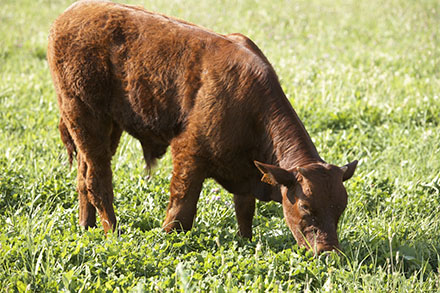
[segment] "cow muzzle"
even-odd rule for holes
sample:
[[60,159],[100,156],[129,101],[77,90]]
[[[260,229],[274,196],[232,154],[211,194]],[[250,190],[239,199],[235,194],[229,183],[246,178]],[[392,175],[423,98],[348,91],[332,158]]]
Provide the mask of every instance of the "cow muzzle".
[[334,244],[321,243],[317,243],[313,246],[315,247],[312,247],[315,255],[319,255],[324,252],[332,252],[330,251],[337,252],[339,255],[341,252],[340,247],[338,243]]

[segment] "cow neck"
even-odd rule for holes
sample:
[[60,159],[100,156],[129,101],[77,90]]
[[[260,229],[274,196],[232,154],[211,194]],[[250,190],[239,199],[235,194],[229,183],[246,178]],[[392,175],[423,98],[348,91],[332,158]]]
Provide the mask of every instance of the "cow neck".
[[283,93],[279,99],[272,99],[272,101],[268,115],[269,120],[267,124],[268,126],[268,134],[272,142],[273,149],[271,162],[278,165],[283,168],[288,169],[295,167],[303,166],[317,162],[323,162],[318,153],[316,148],[311,139],[303,124],[289,102]]

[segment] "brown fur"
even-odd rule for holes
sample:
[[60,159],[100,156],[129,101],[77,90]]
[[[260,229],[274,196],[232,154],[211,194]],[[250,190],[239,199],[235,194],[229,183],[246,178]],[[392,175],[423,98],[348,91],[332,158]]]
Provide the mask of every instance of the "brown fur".
[[[78,163],[78,189],[80,205],[79,224],[85,227],[95,226],[97,209],[106,232],[115,229],[116,219],[112,206],[113,200],[111,159],[116,150],[122,131],[126,131],[141,142],[145,160],[148,166],[163,155],[170,144],[173,160],[173,171],[170,189],[170,200],[164,225],[166,231],[182,228],[186,230],[192,227],[199,195],[204,179],[211,176],[234,195],[235,207],[240,234],[252,238],[252,222],[255,206],[255,198],[265,201],[274,200],[282,203],[287,223],[299,244],[307,246],[305,239],[323,247],[315,251],[334,249],[337,244],[336,227],[338,219],[346,204],[347,196],[342,183],[343,173],[339,167],[326,164],[319,156],[303,125],[283,93],[276,74],[265,56],[251,40],[240,34],[220,35],[192,24],[132,6],[96,1],[80,1],[69,7],[53,24],[49,38],[48,61],[57,93],[61,116],[60,132],[71,161],[75,152]],[[308,203],[315,211],[319,224],[307,220],[298,209],[300,203]],[[270,185],[260,181],[261,175],[253,161],[262,161],[270,164],[257,163]],[[298,174],[296,167],[303,167],[310,176]],[[354,172],[355,164],[347,172]]]

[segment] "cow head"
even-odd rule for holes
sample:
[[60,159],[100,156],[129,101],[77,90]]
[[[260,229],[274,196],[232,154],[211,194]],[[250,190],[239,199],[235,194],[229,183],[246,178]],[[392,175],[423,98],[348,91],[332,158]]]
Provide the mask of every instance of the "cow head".
[[324,251],[339,250],[339,244],[337,234],[337,226],[339,219],[347,204],[347,192],[342,182],[352,177],[357,165],[357,160],[353,162],[341,167],[319,162],[288,170],[272,165],[255,162],[256,166],[264,174],[262,181],[274,185],[279,185],[281,190],[283,210],[285,219],[299,246],[306,247],[313,250],[317,255]]

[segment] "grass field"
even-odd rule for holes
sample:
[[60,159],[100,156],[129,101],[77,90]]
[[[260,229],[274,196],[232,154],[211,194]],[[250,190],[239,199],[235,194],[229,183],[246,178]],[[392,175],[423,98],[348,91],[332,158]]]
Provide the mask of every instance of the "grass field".
[[198,215],[193,230],[186,233],[164,235],[160,227],[165,215],[171,171],[170,155],[162,159],[150,178],[146,176],[139,143],[127,135],[123,136],[113,163],[116,212],[121,234],[105,237],[101,226],[85,233],[78,225],[78,207],[76,189],[76,167],[69,168],[67,156],[58,134],[58,108],[45,56],[50,24],[71,2],[61,0],[0,0],[0,292],[110,291],[198,291],[235,292],[239,291],[424,292],[440,291],[440,4],[439,0],[342,1],[318,0],[278,1],[224,0],[220,1],[196,0],[131,0],[133,4],[188,20],[222,33],[241,32],[256,42],[274,65],[286,93],[312,137],[322,157],[330,163],[341,165],[355,159],[360,160],[355,176],[345,184],[350,195],[348,206],[339,223],[339,236],[344,256],[326,255],[317,257],[299,248],[284,221],[281,206],[275,203],[259,203],[254,220],[254,238],[250,242],[236,236],[237,228],[231,196],[213,181],[206,181],[198,207]]

